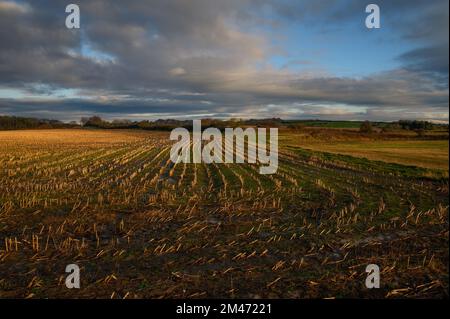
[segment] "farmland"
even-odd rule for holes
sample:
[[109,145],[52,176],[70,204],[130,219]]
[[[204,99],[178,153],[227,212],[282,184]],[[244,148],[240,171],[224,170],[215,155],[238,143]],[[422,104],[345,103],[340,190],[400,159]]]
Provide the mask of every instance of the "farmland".
[[285,137],[285,145],[299,146],[305,149],[316,151],[333,153],[387,162],[433,169],[448,170],[449,162],[449,155],[448,140],[370,140],[328,141],[314,139],[310,140],[302,140],[301,137],[296,138],[295,134]]
[[[361,141],[332,145],[324,140],[304,141],[287,133],[280,137],[279,167],[276,175],[259,175],[259,164],[173,164],[169,159],[170,148],[169,133],[122,130],[67,130],[20,131],[0,132],[0,298],[218,298],[296,298],[361,297],[365,298],[448,297],[448,168],[448,141],[368,141],[363,154]],[[66,265],[74,263],[81,267],[81,289],[68,290],[64,283]],[[381,268],[381,288],[370,290],[365,287],[365,267],[373,262]]]

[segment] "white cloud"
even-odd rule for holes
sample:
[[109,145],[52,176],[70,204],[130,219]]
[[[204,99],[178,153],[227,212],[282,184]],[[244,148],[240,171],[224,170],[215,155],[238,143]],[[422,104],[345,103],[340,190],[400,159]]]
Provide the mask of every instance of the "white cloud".
[[186,74],[186,73],[185,69],[178,67],[176,68],[174,68],[169,71],[170,75],[175,76],[181,76]]
[[29,5],[25,3],[20,3],[9,1],[0,1],[0,11],[2,11],[12,13],[16,13],[23,14],[28,13],[32,10],[31,9]]

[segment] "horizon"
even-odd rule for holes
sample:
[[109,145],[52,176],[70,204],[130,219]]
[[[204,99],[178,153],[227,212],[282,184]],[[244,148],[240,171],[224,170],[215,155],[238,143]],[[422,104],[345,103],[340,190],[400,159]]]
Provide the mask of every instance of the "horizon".
[[[119,121],[129,121],[132,123],[137,123],[146,121],[150,122],[165,121],[170,120],[182,122],[184,121],[203,120],[211,120],[227,122],[228,121],[255,121],[276,120],[292,122],[353,122],[357,123],[361,122],[384,123],[395,123],[403,121],[419,121],[428,122],[437,125],[449,125],[449,121],[409,119],[397,119],[382,121],[384,120],[376,121],[371,121],[362,119],[358,120],[336,120],[313,118],[265,118],[250,117],[246,118],[212,118],[206,117],[184,118],[172,118],[140,119],[117,118],[109,119],[103,118],[99,116],[102,121],[108,122]],[[30,119],[45,121],[58,121],[65,124],[70,124],[74,122],[82,126],[82,119],[66,121],[53,118],[31,117],[25,117],[14,115],[0,114],[0,117],[12,117]],[[94,114],[85,118],[88,118],[98,116]]]
[[405,119],[445,123],[449,122],[448,50],[448,0],[379,1],[381,25],[380,29],[368,29],[365,24],[367,3],[356,0],[346,0],[338,3],[330,1],[248,0],[243,1],[195,0],[188,3],[177,0],[154,1],[148,6],[144,1],[130,0],[125,7],[102,0],[80,0],[76,2],[80,9],[80,29],[66,29],[66,4],[52,1],[0,0],[0,113],[23,117],[52,118],[66,122],[77,121],[82,117],[97,115],[105,119],[155,120],[161,118],[277,118],[303,120],[362,121],[390,122]]

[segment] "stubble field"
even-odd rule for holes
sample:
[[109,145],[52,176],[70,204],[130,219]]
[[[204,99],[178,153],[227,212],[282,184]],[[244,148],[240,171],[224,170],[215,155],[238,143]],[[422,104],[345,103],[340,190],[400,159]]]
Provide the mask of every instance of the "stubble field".
[[[416,297],[448,297],[448,226],[448,171],[440,170],[441,164],[428,168],[381,162],[344,154],[326,153],[317,149],[309,150],[294,141],[281,138],[278,173],[273,175],[259,175],[259,164],[174,164],[169,161],[170,143],[167,132],[81,130],[0,131],[0,298],[197,298],[306,298],[347,297],[381,298]],[[81,269],[81,289],[67,289],[65,285],[65,266],[76,263]],[[365,288],[366,265],[379,264],[381,271],[381,289]]]

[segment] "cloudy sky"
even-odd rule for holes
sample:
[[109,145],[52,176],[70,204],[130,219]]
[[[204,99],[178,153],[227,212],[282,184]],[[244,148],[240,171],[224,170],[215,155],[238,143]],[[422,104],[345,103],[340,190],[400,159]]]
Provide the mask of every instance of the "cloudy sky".
[[[449,2],[445,0],[227,0],[74,0],[70,1],[52,0],[26,1],[0,0],[0,114],[69,120],[96,114],[108,119],[123,118],[137,119],[219,117],[263,118],[267,117],[296,118],[393,120],[404,119],[423,119],[448,122],[449,110],[448,60],[449,48]],[[65,6],[71,3],[79,4],[81,12],[81,28],[69,30],[65,26]],[[377,3],[381,10],[381,29],[367,29],[365,8],[368,3]]]

